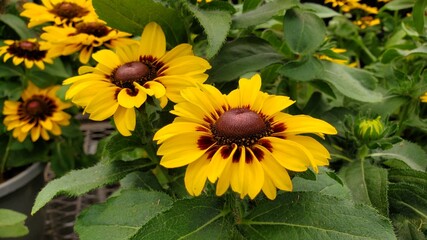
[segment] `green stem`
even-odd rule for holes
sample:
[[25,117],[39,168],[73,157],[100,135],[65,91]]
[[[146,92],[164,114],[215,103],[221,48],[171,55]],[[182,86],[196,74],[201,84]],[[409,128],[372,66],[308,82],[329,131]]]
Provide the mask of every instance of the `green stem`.
[[4,174],[7,161],[9,156],[10,150],[10,144],[12,140],[12,135],[10,135],[9,138],[7,145],[5,149],[5,152],[1,160],[0,165],[0,183],[3,182],[4,178]]
[[333,157],[339,159],[344,160],[348,162],[353,162],[353,160],[343,155],[337,154],[330,154],[332,158]]
[[357,37],[355,41],[364,52],[371,60],[371,61],[376,62],[377,60],[377,59],[366,46],[360,38],[361,37],[358,38]]

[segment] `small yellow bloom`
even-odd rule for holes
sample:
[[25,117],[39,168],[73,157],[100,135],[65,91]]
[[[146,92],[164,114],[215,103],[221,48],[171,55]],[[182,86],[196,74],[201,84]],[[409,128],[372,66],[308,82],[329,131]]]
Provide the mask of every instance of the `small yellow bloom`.
[[427,104],[427,91],[426,93],[423,93],[425,94],[420,97],[421,102],[426,102]]
[[82,21],[94,21],[98,19],[98,17],[92,5],[92,0],[43,0],[41,5],[34,3],[30,2],[23,4],[24,11],[20,15],[29,19],[28,27],[32,27],[49,22],[53,22],[57,26],[72,24]]
[[123,47],[118,48],[114,51],[105,49],[97,52],[91,56],[99,63],[94,67],[84,66],[79,69],[80,76],[75,76],[64,81],[64,85],[71,85],[66,94],[66,98],[85,108],[84,111],[90,114],[89,119],[101,121],[113,116],[118,131],[125,136],[129,136],[135,127],[136,116],[135,109],[140,107],[146,100],[148,96],[152,96],[159,100],[163,107],[169,100],[176,102],[181,100],[180,91],[184,88],[202,83],[207,80],[208,75],[204,72],[212,66],[204,59],[194,55],[190,44],[181,44],[166,53],[166,40],[163,31],[159,25],[153,22],[144,27],[140,42]]
[[28,39],[24,40],[6,40],[3,42],[7,45],[0,47],[0,56],[4,54],[4,62],[11,58],[14,65],[18,65],[24,62],[25,68],[31,68],[35,65],[39,68],[43,70],[45,67],[44,63],[48,63],[52,64],[54,56],[50,50],[46,42],[40,42],[35,39]]
[[171,113],[177,116],[174,122],[162,128],[155,134],[154,138],[160,146],[157,154],[162,156],[160,164],[167,168],[176,168],[188,165],[185,174],[185,185],[188,192],[194,196],[200,195],[207,180],[216,184],[216,192],[218,196],[222,195],[230,188],[244,198],[247,194],[253,200],[262,190],[269,199],[275,199],[277,189],[292,191],[292,182],[287,171],[302,172],[311,167],[317,172],[319,166],[328,165],[330,156],[328,150],[313,138],[304,134],[312,133],[322,136],[326,134],[337,134],[336,128],[323,121],[306,115],[290,115],[281,111],[294,103],[289,97],[270,95],[260,91],[261,85],[261,79],[258,74],[249,79],[242,78],[239,82],[239,88],[225,95],[211,85],[203,85],[198,88],[188,88],[181,91],[184,101],[177,103]]
[[30,82],[28,88],[23,92],[19,101],[14,101],[6,100],[4,103],[3,114],[5,115],[4,122],[8,131],[13,130],[13,137],[18,139],[18,141],[23,142],[29,133],[33,142],[37,141],[41,136],[45,141],[50,139],[49,133],[50,133],[56,136],[61,135],[61,126],[69,125],[69,120],[71,116],[62,110],[73,106],[69,103],[62,102],[56,95],[56,93],[61,86],[55,86],[44,89],[40,89]]

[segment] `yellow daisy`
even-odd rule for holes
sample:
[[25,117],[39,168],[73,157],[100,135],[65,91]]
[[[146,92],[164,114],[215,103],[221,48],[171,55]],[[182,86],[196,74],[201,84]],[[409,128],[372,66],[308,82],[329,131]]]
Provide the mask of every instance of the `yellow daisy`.
[[[11,58],[14,65],[18,65],[24,62],[26,68],[31,68],[35,65],[39,68],[43,70],[45,67],[44,62],[52,64],[53,62],[52,58],[54,57],[51,53],[47,46],[46,42],[40,42],[35,39],[28,39],[24,40],[6,40],[3,42],[7,45],[0,47],[0,56],[4,54],[4,62]],[[41,49],[44,48],[44,50]]]
[[42,28],[45,32],[39,36],[51,44],[50,48],[52,53],[56,56],[63,55],[69,55],[74,53],[80,51],[79,58],[80,62],[84,64],[88,62],[94,49],[104,46],[111,48],[135,43],[135,40],[129,38],[131,34],[113,29],[107,26],[103,22],[97,21],[95,22],[83,22],[77,23],[75,27],[69,26],[57,27],[59,26],[50,26]]
[[425,93],[423,93],[425,94],[420,97],[421,102],[427,102],[427,92]]
[[179,93],[181,89],[204,82],[208,76],[204,72],[211,67],[208,62],[202,58],[193,55],[191,44],[180,44],[167,53],[165,36],[160,26],[155,23],[149,23],[144,29],[139,44],[129,45],[121,48],[117,48],[115,52],[107,49],[97,51],[92,57],[99,63],[94,67],[84,66],[79,69],[80,76],[75,76],[64,81],[65,85],[72,84],[66,94],[66,98],[81,106],[85,107],[84,111],[90,114],[89,118],[98,121],[104,120],[114,115],[114,121],[119,132],[125,136],[129,136],[135,127],[135,108],[139,108],[146,100],[148,95],[159,99],[163,107],[169,99],[175,102],[181,99]]
[[63,102],[55,95],[60,86],[55,86],[44,89],[40,89],[31,83],[30,83],[26,90],[22,93],[20,101],[14,101],[6,100],[4,103],[3,114],[5,115],[4,122],[8,131],[13,130],[13,137],[18,139],[22,143],[29,133],[33,142],[37,141],[41,136],[45,141],[50,139],[49,133],[57,136],[61,134],[61,126],[69,125],[69,120],[71,116],[63,111],[63,110],[72,106],[70,103]]
[[93,21],[99,18],[98,17],[92,5],[92,0],[42,0],[42,5],[30,2],[23,4],[24,11],[20,15],[29,19],[28,27],[33,27],[44,23],[51,22],[58,26],[66,24],[71,24],[82,21]]
[[277,189],[292,191],[292,183],[287,171],[303,172],[310,166],[317,172],[319,166],[328,165],[329,151],[313,138],[303,134],[312,133],[323,137],[323,134],[337,134],[336,128],[323,121],[306,115],[290,115],[280,111],[295,103],[287,97],[271,95],[260,91],[261,85],[261,79],[258,74],[249,79],[242,78],[239,82],[239,88],[226,95],[221,94],[219,90],[212,86],[204,84],[200,88],[188,88],[181,91],[183,97],[185,101],[177,103],[171,112],[177,116],[172,124],[167,125],[156,132],[154,139],[160,145],[157,154],[162,156],[160,164],[167,168],[176,168],[188,165],[185,175],[185,186],[190,194],[196,196],[200,195],[207,179],[212,183],[217,182],[216,193],[219,196],[225,193],[230,186],[233,191],[239,193],[241,198],[247,195],[253,200],[262,190],[269,199],[275,199]]

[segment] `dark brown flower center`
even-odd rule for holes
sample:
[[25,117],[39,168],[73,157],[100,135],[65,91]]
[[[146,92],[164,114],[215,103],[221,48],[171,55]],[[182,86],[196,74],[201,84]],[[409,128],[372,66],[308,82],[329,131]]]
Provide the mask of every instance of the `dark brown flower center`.
[[57,106],[54,100],[46,96],[42,95],[35,95],[21,104],[18,109],[18,115],[20,116],[20,120],[29,120],[31,123],[40,120],[44,120],[48,117],[51,117],[56,110]]
[[102,37],[108,35],[108,34],[110,31],[106,25],[102,23],[96,22],[90,22],[88,23],[78,23],[76,26],[77,34],[84,33],[90,35],[92,35],[98,37]]
[[17,41],[9,46],[7,50],[11,55],[30,60],[36,60],[34,61],[43,60],[46,56],[47,51],[43,50],[39,50],[39,44],[36,42],[32,42],[24,40],[25,41]]
[[73,18],[86,16],[89,12],[89,11],[78,5],[74,3],[70,2],[63,2],[56,4],[50,12],[63,19],[67,19],[69,23]]
[[220,145],[228,145],[234,143],[238,145],[250,146],[254,144],[261,138],[270,135],[272,132],[269,122],[264,120],[260,115],[246,108],[236,108],[227,111],[221,115],[219,119],[211,127],[214,137]]
[[158,76],[162,76],[162,71],[158,71],[163,67],[163,63],[159,62],[151,57],[140,58],[140,61],[129,62],[122,65],[115,69],[110,76],[110,81],[120,88],[127,88],[130,95],[139,93],[138,91],[133,83],[135,82],[142,86],[147,82],[153,80]]

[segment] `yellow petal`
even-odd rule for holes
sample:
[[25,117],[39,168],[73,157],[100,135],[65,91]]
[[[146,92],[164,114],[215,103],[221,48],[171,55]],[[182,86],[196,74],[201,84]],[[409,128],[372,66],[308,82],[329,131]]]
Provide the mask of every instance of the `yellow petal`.
[[212,157],[212,158],[209,164],[209,169],[208,178],[210,182],[214,183],[222,174],[222,173],[228,162],[231,162],[234,154],[237,148],[237,144],[233,144],[232,147],[226,146],[221,146],[215,153]]
[[92,55],[93,59],[95,59],[98,63],[103,65],[105,66],[112,71],[113,70],[121,65],[122,65],[119,58],[113,51],[105,49],[98,51]]
[[137,91],[137,93],[136,94],[132,93],[131,89],[130,89],[125,88],[121,89],[117,97],[117,100],[119,104],[123,107],[127,108],[131,108],[135,107],[137,108],[141,106],[145,101],[147,97],[146,93],[142,91]]
[[143,56],[153,56],[153,57],[158,59],[162,57],[165,53],[166,49],[166,41],[164,33],[160,26],[157,23],[153,22],[149,22],[145,27],[142,34],[140,42],[140,48],[139,53]]
[[116,111],[114,115],[114,121],[117,129],[121,135],[126,136],[130,136],[132,131],[135,129],[136,121],[136,116],[134,108],[124,108],[119,106]]
[[201,193],[205,185],[209,168],[208,166],[209,164],[209,160],[205,157],[207,156],[204,156],[199,159],[189,164],[186,170],[186,171],[184,179],[186,188],[189,193],[194,196],[199,196]]
[[273,137],[266,137],[262,138],[270,142],[272,149],[269,149],[276,160],[283,167],[292,171],[299,172],[306,171],[310,164],[310,160],[305,151],[301,147],[301,145],[296,143],[292,141],[281,139]]

